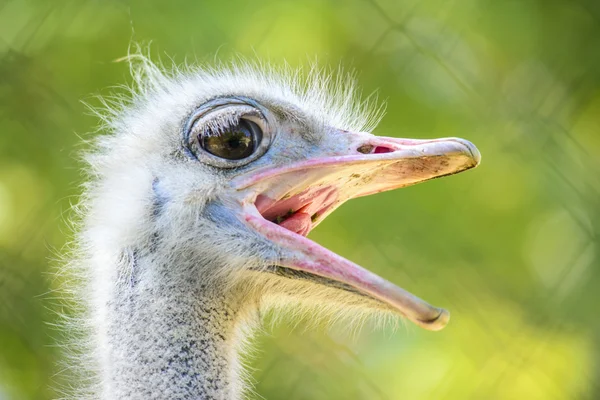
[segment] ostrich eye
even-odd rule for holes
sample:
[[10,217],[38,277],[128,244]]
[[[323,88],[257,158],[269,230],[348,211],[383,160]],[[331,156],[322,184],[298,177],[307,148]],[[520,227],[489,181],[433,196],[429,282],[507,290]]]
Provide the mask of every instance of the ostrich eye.
[[246,119],[242,119],[234,126],[228,127],[217,132],[210,132],[207,134],[201,134],[199,141],[202,147],[208,152],[220,158],[231,160],[240,160],[249,157],[256,149],[260,144],[262,137],[262,131],[256,123]]
[[183,134],[185,153],[193,159],[207,165],[225,169],[232,169],[244,166],[264,155],[269,148],[274,136],[275,120],[269,110],[250,98],[240,97],[214,99],[199,107],[186,123]]

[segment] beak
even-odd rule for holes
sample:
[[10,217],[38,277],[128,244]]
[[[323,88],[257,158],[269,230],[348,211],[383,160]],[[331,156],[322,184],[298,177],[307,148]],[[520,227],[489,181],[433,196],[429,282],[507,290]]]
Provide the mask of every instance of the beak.
[[234,179],[232,185],[241,197],[242,212],[241,219],[277,247],[277,256],[267,261],[273,264],[326,278],[351,287],[357,291],[381,302],[421,327],[431,330],[438,330],[444,327],[450,318],[446,310],[434,307],[417,297],[380,277],[309,240],[305,236],[333,210],[349,199],[407,186],[428,180],[457,173],[477,166],[480,161],[480,153],[472,143],[463,139],[453,138],[429,140],[416,140],[379,137],[364,133],[337,132],[335,143],[345,143],[327,153],[284,166],[262,168]]

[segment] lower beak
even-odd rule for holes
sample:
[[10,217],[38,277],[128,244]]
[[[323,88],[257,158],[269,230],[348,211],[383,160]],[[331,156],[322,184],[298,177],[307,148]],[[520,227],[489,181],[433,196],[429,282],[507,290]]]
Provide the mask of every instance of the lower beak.
[[255,230],[278,247],[277,257],[267,261],[273,264],[330,279],[351,287],[357,291],[381,302],[418,325],[429,330],[438,330],[444,327],[450,318],[446,310],[434,307],[417,297],[371,272],[347,260],[304,237],[313,228],[338,206],[349,199],[407,186],[428,180],[457,173],[478,166],[481,156],[473,144],[463,139],[453,138],[430,140],[414,140],[379,137],[363,133],[346,133],[350,138],[348,147],[323,157],[316,157],[281,167],[260,169],[231,182],[242,196],[243,220]]

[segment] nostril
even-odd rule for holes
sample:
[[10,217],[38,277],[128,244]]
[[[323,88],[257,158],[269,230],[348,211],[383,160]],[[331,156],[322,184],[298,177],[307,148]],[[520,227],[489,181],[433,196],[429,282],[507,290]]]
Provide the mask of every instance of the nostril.
[[388,147],[382,146],[377,146],[373,152],[374,154],[385,153],[393,152],[394,150]]
[[372,151],[374,147],[373,145],[365,144],[366,145],[361,145],[361,146],[357,148],[357,151],[364,154],[370,154]]
[[374,154],[387,153],[395,151],[395,150],[389,147],[385,146],[377,146],[369,144],[364,144],[357,148],[357,151],[364,154]]

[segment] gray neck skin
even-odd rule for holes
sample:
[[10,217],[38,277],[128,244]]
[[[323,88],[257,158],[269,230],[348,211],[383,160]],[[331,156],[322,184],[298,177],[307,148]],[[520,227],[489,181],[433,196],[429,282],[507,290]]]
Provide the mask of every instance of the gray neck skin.
[[140,257],[134,254],[128,260],[132,274],[126,281],[118,284],[108,303],[105,331],[107,348],[101,350],[103,383],[102,398],[106,400],[137,399],[237,399],[241,396],[236,351],[237,326],[242,314],[240,297],[220,291],[223,286],[214,281],[210,284],[200,282],[201,273],[197,267],[190,265],[152,265],[158,261],[151,255]]

